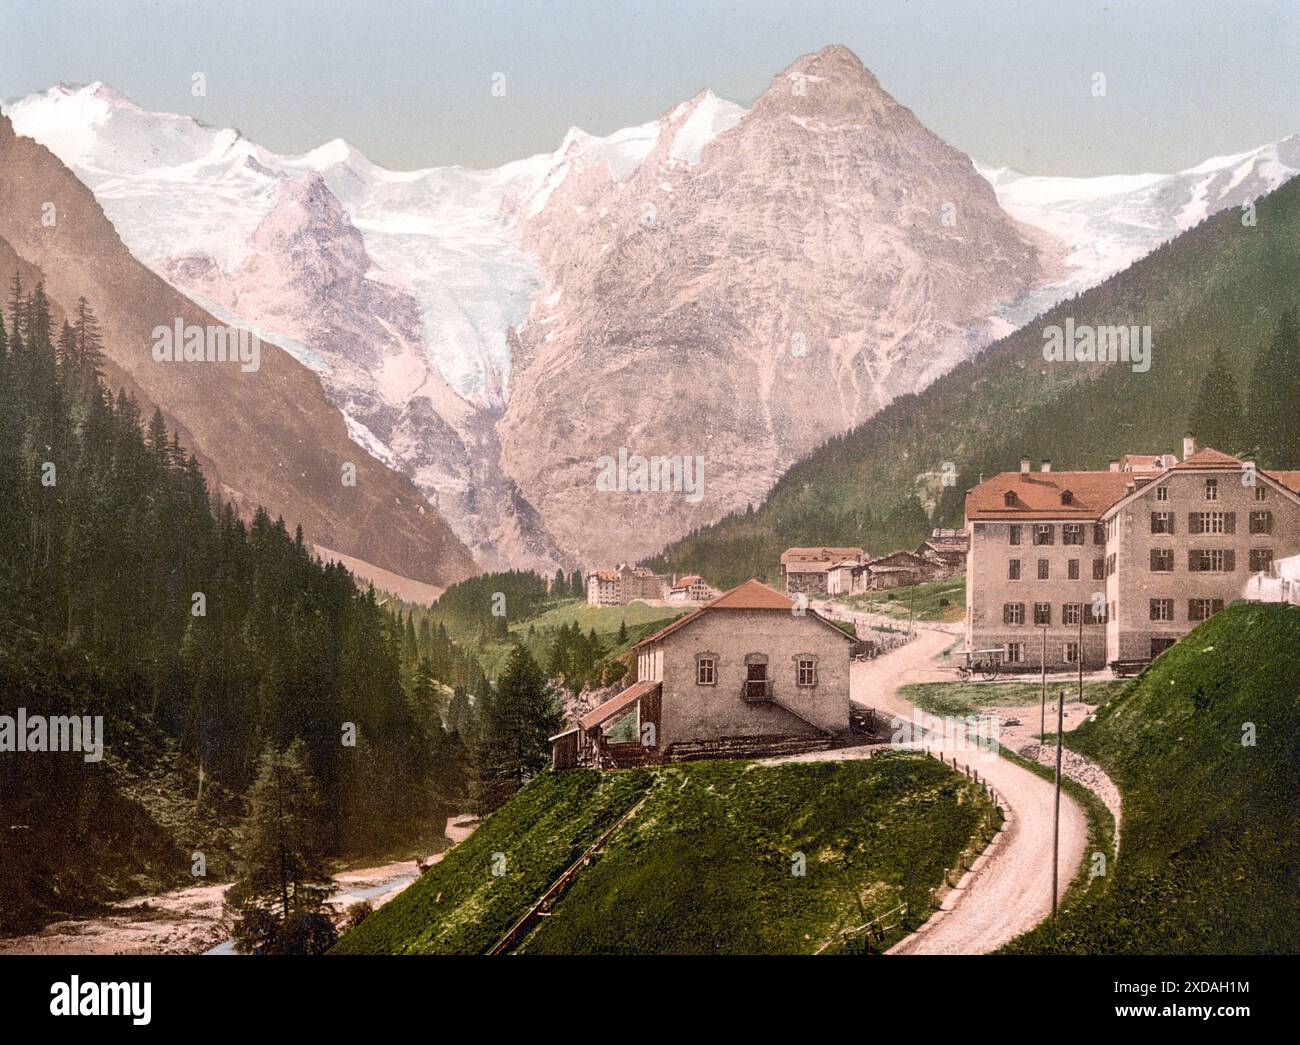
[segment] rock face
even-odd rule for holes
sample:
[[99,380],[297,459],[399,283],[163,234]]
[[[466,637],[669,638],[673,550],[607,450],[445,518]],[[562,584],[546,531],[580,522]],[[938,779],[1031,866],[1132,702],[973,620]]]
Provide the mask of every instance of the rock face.
[[[685,532],[758,499],[787,466],[820,442],[862,421],[898,395],[915,391],[967,355],[997,303],[1017,297],[1045,277],[1045,261],[1026,231],[1000,209],[991,187],[967,158],[932,134],[887,94],[848,49],[831,47],[793,63],[740,120],[697,148],[691,134],[717,100],[705,94],[663,116],[654,149],[621,181],[600,165],[569,172],[540,209],[523,217],[523,241],[538,257],[547,283],[518,332],[510,398],[500,426],[504,467],[564,546],[586,560],[638,558]],[[682,455],[704,459],[703,494],[597,492],[598,461],[621,450],[644,455]]]
[[[214,493],[248,513],[261,504],[292,526],[301,524],[309,540],[365,563],[436,586],[445,586],[474,572],[470,554],[409,481],[363,451],[350,439],[343,417],[326,398],[316,375],[285,351],[263,343],[259,368],[245,373],[238,365],[216,362],[157,362],[151,351],[156,326],[217,326],[222,323],[133,258],[85,185],[41,144],[15,134],[9,119],[0,116],[0,258],[20,259],[44,281],[48,296],[67,314],[81,295],[91,301],[101,321],[107,357],[105,369],[109,387],[125,386],[141,399],[146,413],[156,404],[204,466]],[[189,263],[194,277],[217,282],[203,259]],[[314,186],[284,204],[288,210],[311,205]],[[284,211],[283,222],[266,228],[271,242],[294,224]],[[275,274],[264,269],[248,281],[271,285]],[[355,465],[356,485],[343,482],[345,464]],[[51,203],[56,221],[51,225],[40,220]],[[248,263],[256,270],[262,261],[256,254]],[[321,256],[348,246],[337,242]]]

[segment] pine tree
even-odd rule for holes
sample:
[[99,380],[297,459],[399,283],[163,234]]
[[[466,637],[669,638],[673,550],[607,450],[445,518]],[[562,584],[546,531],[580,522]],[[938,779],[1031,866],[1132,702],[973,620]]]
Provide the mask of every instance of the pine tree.
[[1202,445],[1209,446],[1228,453],[1238,453],[1245,448],[1245,425],[1235,378],[1221,349],[1216,347],[1189,416],[1188,429]]
[[482,786],[481,801],[486,810],[495,809],[546,766],[548,758],[548,738],[559,730],[563,721],[556,697],[546,676],[524,646],[516,644],[484,710],[483,734],[480,746],[479,767]]
[[248,795],[248,813],[241,830],[238,847],[239,877],[226,893],[225,903],[235,916],[234,936],[240,953],[321,953],[333,944],[336,934],[322,907],[333,886],[322,859],[320,797],[306,766],[305,745],[297,739],[283,752],[270,747],[260,757],[257,777]]
[[1296,402],[1300,402],[1300,329],[1294,309],[1288,309],[1281,315],[1270,340],[1257,354],[1249,387],[1247,410],[1247,433],[1249,442],[1260,466],[1267,468],[1300,468],[1300,426],[1295,419]]

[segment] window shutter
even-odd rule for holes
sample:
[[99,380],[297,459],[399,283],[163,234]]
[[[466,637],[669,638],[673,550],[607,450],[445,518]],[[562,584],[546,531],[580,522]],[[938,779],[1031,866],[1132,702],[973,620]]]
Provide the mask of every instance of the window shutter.
[[1195,550],[1189,550],[1188,555],[1188,568],[1189,572],[1197,572],[1199,569],[1199,553]]
[[1202,514],[1194,512],[1188,514],[1189,533],[1194,534],[1200,534],[1204,532],[1204,520]]
[[1176,517],[1176,513],[1171,510],[1167,513],[1168,525],[1168,533],[1171,535],[1175,533],[1176,523],[1175,524]]
[[1225,512],[1224,527],[1224,532],[1227,534],[1235,534],[1235,512]]
[[1003,621],[1004,625],[1009,625],[1011,622],[1011,604],[1004,604],[1004,608]]
[[1264,517],[1264,532],[1270,535],[1273,531],[1273,516],[1270,510],[1263,513]]
[[1224,551],[1224,567],[1227,572],[1231,572],[1235,571],[1235,551],[1231,550]]

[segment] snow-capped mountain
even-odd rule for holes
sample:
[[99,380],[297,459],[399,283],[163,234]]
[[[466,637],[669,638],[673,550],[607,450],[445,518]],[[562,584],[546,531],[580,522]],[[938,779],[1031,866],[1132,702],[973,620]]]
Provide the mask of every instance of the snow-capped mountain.
[[[62,86],[2,106],[18,132],[47,146],[88,185],[132,253],[209,312],[250,327],[315,370],[357,444],[413,479],[483,566],[551,568],[637,556],[762,495],[783,469],[818,443],[864,419],[899,394],[915,391],[998,335],[1060,299],[1097,283],[1205,216],[1268,192],[1300,169],[1297,137],[1175,174],[1078,179],[1037,177],[979,167],[928,132],[845,48],[802,57],[748,110],[705,91],[653,121],[598,138],[573,127],[556,150],[491,169],[385,170],[339,139],[299,156],[276,155],[230,129],[215,129],[186,116],[145,111],[108,85]],[[591,497],[596,458],[619,449],[706,455],[706,494],[701,500]]]
[[1006,312],[1013,322],[1023,321],[1060,300],[1097,284],[1152,251],[1155,247],[1227,207],[1241,208],[1269,192],[1300,172],[1300,135],[1295,135],[1244,153],[1214,157],[1190,169],[1172,174],[1144,174],[1081,178],[1028,176],[1009,168],[977,167],[993,186],[1002,206],[1018,220],[1041,229],[1066,245],[1067,274],[1041,288]]

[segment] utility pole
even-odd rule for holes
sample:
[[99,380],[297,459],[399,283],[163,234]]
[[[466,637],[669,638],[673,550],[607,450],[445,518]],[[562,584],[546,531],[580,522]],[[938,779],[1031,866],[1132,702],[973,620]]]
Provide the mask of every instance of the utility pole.
[[1083,618],[1085,604],[1081,602],[1079,609],[1078,642],[1078,701],[1082,708],[1084,697],[1084,683],[1083,679],[1084,667],[1084,641]]
[[1053,830],[1052,895],[1052,920],[1054,927],[1057,919],[1058,903],[1059,822],[1061,782],[1064,689],[1059,691],[1055,787],[1055,800]]
[[1042,642],[1040,663],[1041,669],[1041,691],[1040,714],[1040,742],[1045,740],[1045,712],[1046,690],[1046,646],[1047,630],[1044,626],[1041,631]]

